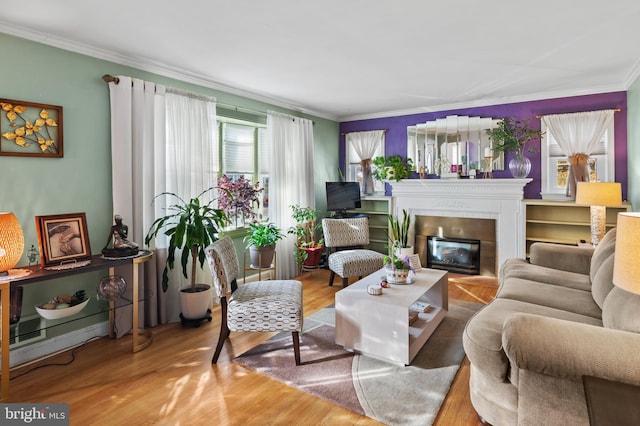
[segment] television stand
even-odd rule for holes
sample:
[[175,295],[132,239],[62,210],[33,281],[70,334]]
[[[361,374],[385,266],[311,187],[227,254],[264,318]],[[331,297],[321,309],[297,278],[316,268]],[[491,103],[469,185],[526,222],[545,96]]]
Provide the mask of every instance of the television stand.
[[368,217],[368,215],[361,213],[349,212],[345,211],[334,211],[332,214],[331,219],[336,219],[355,218]]

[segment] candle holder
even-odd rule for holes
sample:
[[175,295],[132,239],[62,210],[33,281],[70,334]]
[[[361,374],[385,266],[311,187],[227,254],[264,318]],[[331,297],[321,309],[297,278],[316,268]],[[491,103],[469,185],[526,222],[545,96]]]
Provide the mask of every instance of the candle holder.
[[486,156],[484,157],[485,163],[484,178],[487,179],[491,179],[493,178],[492,171],[492,162],[493,156]]

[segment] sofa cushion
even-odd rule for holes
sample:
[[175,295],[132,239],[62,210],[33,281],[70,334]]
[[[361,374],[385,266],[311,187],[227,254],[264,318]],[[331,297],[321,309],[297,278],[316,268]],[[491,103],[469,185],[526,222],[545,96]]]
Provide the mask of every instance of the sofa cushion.
[[613,270],[615,254],[611,253],[607,258],[600,262],[600,264],[595,274],[592,274],[592,291],[591,289],[592,296],[596,304],[602,309],[606,298],[614,286],[612,281],[613,277]]
[[556,270],[572,272],[583,274],[588,274],[590,270],[592,257],[594,251],[594,247],[581,247],[554,243],[534,242],[529,249],[530,264],[542,266]]
[[616,228],[614,228],[608,231],[600,242],[596,247],[594,251],[591,259],[590,276],[592,283],[598,270],[602,264],[610,255],[614,253],[615,248],[616,232]]
[[548,284],[521,278],[509,278],[500,288],[496,297],[522,301],[552,308],[559,309],[595,318],[601,319],[602,315],[601,309],[594,301],[591,292],[552,284]]
[[604,327],[613,329],[640,333],[640,315],[638,315],[638,311],[640,304],[640,295],[635,294],[614,286],[607,296],[604,302],[602,319]]
[[527,313],[595,325],[602,326],[602,321],[598,319],[549,307],[537,305],[517,300],[499,298],[494,300],[475,314],[473,318],[467,323],[463,336],[464,349],[471,363],[485,374],[502,381],[507,380],[509,366],[509,362],[502,348],[502,336],[504,321],[512,313]]
[[589,275],[574,272],[570,272],[532,264],[523,259],[515,258],[510,258],[504,262],[500,272],[500,279],[501,283],[510,278],[522,278],[549,284],[559,285],[586,291],[591,291],[591,283]]

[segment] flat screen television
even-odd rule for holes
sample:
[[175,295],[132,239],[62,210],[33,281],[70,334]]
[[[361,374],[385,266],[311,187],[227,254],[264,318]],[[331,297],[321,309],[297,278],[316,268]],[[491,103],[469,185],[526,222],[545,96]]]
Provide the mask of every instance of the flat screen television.
[[361,207],[360,187],[358,182],[326,182],[327,211],[331,211],[344,212],[345,210],[349,210]]

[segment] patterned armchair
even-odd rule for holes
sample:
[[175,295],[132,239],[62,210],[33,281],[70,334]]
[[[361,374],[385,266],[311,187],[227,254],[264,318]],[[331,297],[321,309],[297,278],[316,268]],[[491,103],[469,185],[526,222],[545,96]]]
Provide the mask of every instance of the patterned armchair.
[[267,332],[282,331],[291,331],[293,340],[294,352],[296,365],[300,365],[299,333],[302,329],[303,324],[302,285],[300,281],[290,280],[271,280],[251,282],[238,286],[236,281],[239,271],[239,265],[234,245],[231,237],[225,237],[207,247],[206,252],[207,259],[213,276],[214,286],[220,299],[222,318],[219,338],[212,362],[216,363],[226,340],[229,336],[231,331],[263,331]]
[[383,267],[384,255],[375,251],[362,248],[369,243],[368,217],[353,218],[336,219],[324,218],[322,222],[325,245],[330,251],[328,262],[331,273],[328,285],[332,286],[336,274],[342,277],[343,287],[348,286],[348,278],[355,276],[361,278],[377,271]]

